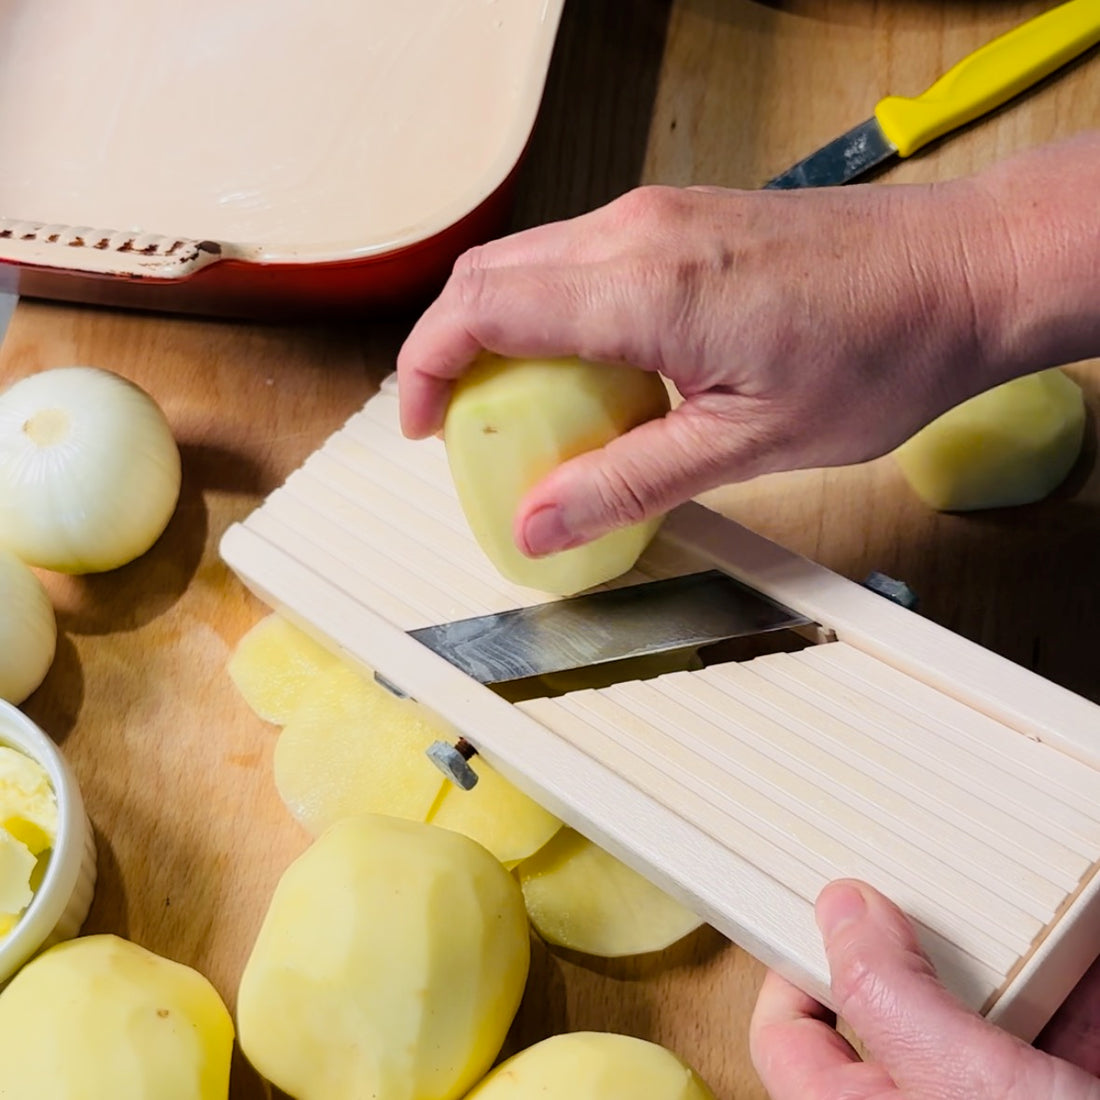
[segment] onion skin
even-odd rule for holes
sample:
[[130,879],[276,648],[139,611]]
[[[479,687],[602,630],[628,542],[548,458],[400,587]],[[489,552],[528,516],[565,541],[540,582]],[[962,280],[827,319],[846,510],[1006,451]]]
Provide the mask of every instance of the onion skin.
[[18,706],[43,682],[55,655],[57,632],[55,615],[47,592],[30,568],[8,551],[0,549],[0,698]]
[[117,374],[89,366],[48,369],[20,380],[0,396],[0,544],[33,566],[64,573],[104,572],[126,564],[147,551],[160,536],[175,511],[182,475],[179,451],[162,410],[145,391]]

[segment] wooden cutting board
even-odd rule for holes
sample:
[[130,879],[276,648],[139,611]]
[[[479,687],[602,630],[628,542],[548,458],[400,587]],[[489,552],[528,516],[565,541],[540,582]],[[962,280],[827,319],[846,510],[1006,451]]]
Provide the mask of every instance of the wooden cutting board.
[[[140,561],[104,577],[48,578],[62,633],[56,666],[25,709],[60,741],[82,782],[100,846],[100,885],[86,931],[113,931],[204,971],[232,1005],[240,971],[278,875],[307,840],[278,802],[270,772],[274,733],[245,709],[223,670],[234,643],[264,611],[219,563],[216,544],[227,525],[245,516],[368,397],[392,364],[409,318],[339,330],[268,327],[106,312],[83,307],[22,303],[0,356],[0,383],[51,366],[84,363],[115,369],[150,390],[167,412],[183,451],[184,477],[180,508],[162,540]],[[567,5],[559,51],[522,183],[517,225],[580,212],[643,180],[751,187],[866,115],[885,91],[917,92],[964,52],[1049,5],[1031,0],[892,0],[794,0],[779,7],[739,0],[638,0],[627,14],[616,0]],[[906,579],[921,596],[924,614],[1094,700],[1100,700],[1100,657],[1094,641],[1100,598],[1093,568],[1100,530],[1100,477],[1087,460],[1059,498],[1028,509],[967,517],[936,516],[917,504],[887,459],[861,468],[777,476],[718,494],[720,507],[759,532],[858,580],[873,568]],[[509,1043],[516,1048],[555,1032],[587,1028],[625,1031],[666,1043],[695,1065],[723,1100],[761,1100],[765,1096],[748,1059],[747,1024],[762,972],[754,961],[707,929],[657,957],[605,962],[536,949],[528,997]],[[892,180],[945,178],[1095,122],[1092,106],[1100,97],[1100,61],[1094,54],[1020,103],[894,171]],[[273,1095],[239,1058],[231,1096],[245,1100]],[[1100,374],[1079,367],[1093,410],[1100,406]]]

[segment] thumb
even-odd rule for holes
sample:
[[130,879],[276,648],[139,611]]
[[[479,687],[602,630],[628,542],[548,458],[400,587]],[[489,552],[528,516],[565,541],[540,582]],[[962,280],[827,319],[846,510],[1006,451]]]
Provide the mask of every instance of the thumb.
[[515,542],[527,555],[538,556],[578,546],[614,529],[660,515],[705,490],[763,472],[753,451],[747,415],[743,417],[744,426],[727,413],[720,416],[703,409],[690,399],[660,418],[645,422],[604,446],[564,462],[535,486],[520,503],[515,522]]
[[816,916],[825,942],[837,1012],[862,1040],[873,1060],[885,1067],[903,1095],[941,1097],[945,1100],[1014,1100],[1014,1084],[1025,1079],[1035,1052],[963,1007],[939,982],[905,915],[883,896],[862,883],[845,880],[828,885],[817,900]]

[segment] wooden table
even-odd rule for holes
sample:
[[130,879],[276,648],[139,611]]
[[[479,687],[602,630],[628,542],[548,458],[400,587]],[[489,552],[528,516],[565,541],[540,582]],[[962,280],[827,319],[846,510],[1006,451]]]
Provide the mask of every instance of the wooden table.
[[[272,730],[246,711],[223,671],[233,644],[263,610],[220,564],[216,544],[227,525],[245,515],[363,402],[392,363],[408,320],[345,328],[278,327],[135,315],[25,301],[0,355],[0,376],[5,382],[39,369],[78,362],[112,368],[144,385],[166,409],[184,454],[181,506],[162,541],[143,559],[108,576],[49,580],[62,635],[55,667],[25,709],[58,738],[81,778],[100,845],[100,884],[86,931],[114,931],[204,971],[232,1005],[239,974],[275,880],[306,840],[276,798],[271,775]],[[644,0],[572,0],[517,205],[517,225],[577,213],[643,181],[753,186],[868,114],[880,93],[916,93],[962,54],[1046,6],[1044,0]],[[1094,567],[1100,538],[1100,478],[1087,462],[1057,499],[1025,510],[964,517],[933,515],[914,500],[887,459],[861,468],[772,477],[722,494],[721,505],[746,524],[852,578],[876,568],[910,581],[928,616],[1088,697],[1100,700],[1100,589]],[[665,1042],[695,1064],[723,1100],[753,1100],[765,1096],[748,1060],[746,1028],[762,969],[742,952],[705,929],[661,957],[605,963],[536,950],[530,990],[510,1043],[517,1046],[565,1029],[617,1029]],[[1095,53],[1018,103],[893,171],[890,180],[926,180],[964,173],[1012,152],[1096,124],[1100,62]],[[236,1100],[270,1095],[240,1058],[231,1093]],[[1098,373],[1077,368],[1094,408],[1100,398]]]

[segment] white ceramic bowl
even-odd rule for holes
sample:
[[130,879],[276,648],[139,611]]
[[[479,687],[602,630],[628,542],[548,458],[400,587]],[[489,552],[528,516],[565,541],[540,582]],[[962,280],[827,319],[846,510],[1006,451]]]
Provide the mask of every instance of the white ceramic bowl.
[[0,941],[0,986],[40,950],[77,934],[88,913],[93,896],[96,876],[96,854],[93,832],[73,773],[55,743],[15,706],[0,699],[0,743],[23,752],[44,766],[57,797],[58,807],[58,831],[46,873],[30,905],[10,933]]

